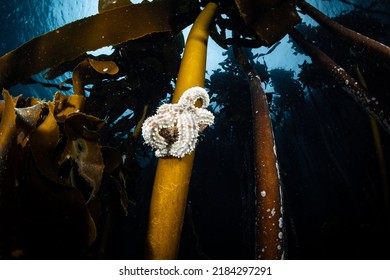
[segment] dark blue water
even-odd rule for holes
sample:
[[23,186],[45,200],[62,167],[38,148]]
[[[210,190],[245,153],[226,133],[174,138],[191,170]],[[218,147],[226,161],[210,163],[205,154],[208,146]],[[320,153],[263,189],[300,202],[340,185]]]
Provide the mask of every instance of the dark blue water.
[[15,48],[33,38],[71,22],[97,13],[97,1],[85,1],[71,0],[67,1],[63,0],[56,1],[52,0],[37,0],[39,1],[27,0],[20,1],[14,0],[3,0],[0,5],[1,15],[0,38],[0,53],[3,54]]
[[[0,16],[1,20],[0,29],[0,56],[8,52],[35,37],[74,21],[97,13],[98,9],[98,1],[61,0],[57,1],[53,0],[37,0],[39,1],[27,0],[20,1],[14,0],[5,0],[0,2]],[[21,94],[49,99],[55,91],[54,89],[43,88],[42,86],[38,85],[23,86],[19,85],[10,89],[13,94]],[[37,80],[44,81],[39,74],[34,77]],[[70,47],[77,42],[69,42],[69,46],[63,47]],[[53,82],[60,83],[62,79],[58,79]]]

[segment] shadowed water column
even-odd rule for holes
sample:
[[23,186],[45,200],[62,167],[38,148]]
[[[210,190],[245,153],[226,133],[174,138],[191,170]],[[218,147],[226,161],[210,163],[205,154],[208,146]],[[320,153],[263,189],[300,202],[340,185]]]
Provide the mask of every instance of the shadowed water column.
[[[189,184],[195,151],[183,158],[176,158],[168,157],[159,159],[154,182],[150,208],[148,230],[146,240],[146,259],[173,259],[177,258],[183,221],[187,199]],[[179,72],[175,91],[172,99],[172,103],[177,103],[184,91],[195,86],[204,87],[208,33],[209,26],[214,16],[217,6],[215,3],[209,3],[197,18],[189,34]]]
[[283,233],[282,210],[279,175],[273,131],[268,106],[266,95],[261,85],[261,80],[255,69],[251,66],[240,48],[235,48],[235,54],[236,58],[249,80],[252,109],[253,139],[254,145],[254,168],[256,191],[256,259],[281,259],[283,255]]
[[388,133],[390,133],[390,113],[385,104],[374,97],[370,98],[367,92],[351,75],[328,56],[310,42],[306,40],[302,34],[297,30],[293,28],[288,34],[305,52],[308,55],[323,69],[329,73],[329,74],[342,89],[369,114],[377,120]]
[[383,44],[368,37],[358,33],[339,24],[328,17],[322,13],[314,7],[305,1],[297,2],[297,6],[302,10],[302,12],[307,14],[317,22],[324,28],[337,37],[345,41],[354,47],[359,47],[364,50],[390,64],[390,47]]

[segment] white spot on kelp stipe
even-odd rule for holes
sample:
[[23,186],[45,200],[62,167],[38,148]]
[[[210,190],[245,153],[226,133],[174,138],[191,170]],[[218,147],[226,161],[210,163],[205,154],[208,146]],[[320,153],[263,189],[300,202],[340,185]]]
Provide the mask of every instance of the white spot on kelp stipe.
[[278,221],[279,223],[279,228],[283,228],[283,219],[281,216]]

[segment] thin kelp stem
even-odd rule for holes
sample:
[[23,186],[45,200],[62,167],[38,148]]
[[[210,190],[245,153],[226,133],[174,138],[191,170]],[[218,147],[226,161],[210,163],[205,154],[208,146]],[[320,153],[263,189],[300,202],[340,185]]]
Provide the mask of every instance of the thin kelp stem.
[[87,82],[87,78],[94,72],[101,74],[105,74],[114,75],[118,73],[119,69],[115,63],[111,61],[96,61],[92,59],[87,58],[78,64],[73,71],[72,75],[72,79],[74,94],[68,97],[67,103],[71,105],[70,109],[76,111],[76,112],[84,110],[86,100],[85,91],[85,86]]
[[144,106],[142,115],[139,121],[138,121],[132,136],[136,139],[138,138],[141,132],[142,126],[143,123],[146,117],[146,116],[148,109],[149,106],[146,103]]
[[89,63],[88,58],[77,65],[72,74],[72,80],[74,92],[75,95],[80,95],[85,97],[85,90],[84,90],[86,75],[88,71],[91,67]]
[[95,72],[95,73],[113,75],[117,74],[119,71],[119,69],[115,62],[111,61],[100,61],[94,60],[90,58],[87,58],[82,61],[74,68],[72,76],[72,81],[75,95],[80,95],[85,96],[85,85],[87,84],[88,76]]
[[307,14],[311,17],[331,33],[347,42],[353,46],[359,47],[367,51],[372,55],[376,56],[380,59],[390,64],[390,47],[389,47],[366,36],[360,34],[339,24],[328,17],[307,2],[303,1],[297,3],[297,6],[302,9],[303,12]]
[[[177,158],[161,158],[159,160],[156,172],[150,208],[148,229],[146,241],[146,259],[173,259],[177,258],[183,221],[187,199],[189,183],[193,166],[194,152],[181,159]],[[195,86],[204,86],[208,33],[208,29],[216,11],[217,5],[214,3],[209,3],[197,18],[192,28],[187,41],[172,102],[177,103],[184,91]]]
[[256,259],[281,259],[283,254],[282,245],[283,238],[282,209],[280,189],[280,184],[277,159],[272,124],[266,95],[262,87],[260,78],[256,71],[250,64],[239,47],[235,51],[236,58],[249,81],[252,107],[253,138],[254,146],[254,166],[256,202]]
[[311,42],[307,41],[301,33],[295,29],[292,29],[289,33],[289,35],[308,55],[333,77],[334,80],[366,111],[377,120],[388,133],[390,133],[390,116],[388,111],[384,108],[382,103],[374,97],[370,99],[366,90],[351,76],[339,65],[323,52],[312,44]]

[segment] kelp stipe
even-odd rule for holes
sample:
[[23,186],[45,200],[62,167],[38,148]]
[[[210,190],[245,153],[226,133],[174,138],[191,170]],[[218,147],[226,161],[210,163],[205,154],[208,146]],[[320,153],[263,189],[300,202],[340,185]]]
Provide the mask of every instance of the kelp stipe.
[[[153,192],[151,200],[148,229],[146,244],[146,258],[151,259],[173,259],[177,258],[183,221],[187,199],[189,184],[195,152],[193,152],[181,159],[175,158],[163,158],[159,159],[154,182]],[[204,85],[208,31],[209,25],[213,18],[217,8],[216,3],[209,3],[198,17],[193,26],[188,38],[179,72],[176,86],[172,101],[174,103],[178,102],[184,91],[191,87]]]

